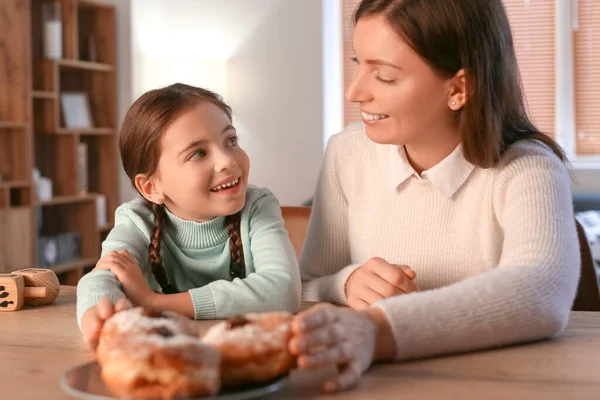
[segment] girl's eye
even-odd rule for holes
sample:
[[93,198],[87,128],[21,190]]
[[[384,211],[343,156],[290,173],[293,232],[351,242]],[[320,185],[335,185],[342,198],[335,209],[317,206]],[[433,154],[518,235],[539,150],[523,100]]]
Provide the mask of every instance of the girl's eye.
[[206,156],[206,152],[204,150],[200,149],[195,151],[194,151],[190,157],[189,157],[188,161],[198,160]]
[[239,140],[237,136],[231,136],[227,141],[227,145],[230,147],[234,147],[238,145],[238,142]]

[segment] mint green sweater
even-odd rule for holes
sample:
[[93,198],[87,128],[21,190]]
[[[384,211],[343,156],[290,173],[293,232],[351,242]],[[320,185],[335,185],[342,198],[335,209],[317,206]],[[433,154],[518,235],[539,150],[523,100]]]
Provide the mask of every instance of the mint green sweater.
[[[184,220],[167,211],[167,217],[162,239],[161,254],[169,281],[181,292],[188,291],[192,299],[196,319],[221,319],[235,314],[284,310],[294,312],[299,309],[301,301],[301,284],[297,259],[282,218],[279,202],[269,190],[248,185],[245,206],[242,211],[240,228],[246,266],[246,278],[231,280],[229,272],[230,262],[229,236],[225,224],[225,217],[219,217],[204,223]],[[156,292],[162,291],[153,275],[148,260],[148,246],[154,227],[154,215],[141,199],[135,199],[116,208],[115,225],[102,245],[102,257],[113,251],[127,249],[138,263],[149,286]],[[109,297],[114,301],[125,296],[114,274],[109,271],[91,271],[80,280],[77,287],[77,320],[80,325],[82,314],[104,297]]]

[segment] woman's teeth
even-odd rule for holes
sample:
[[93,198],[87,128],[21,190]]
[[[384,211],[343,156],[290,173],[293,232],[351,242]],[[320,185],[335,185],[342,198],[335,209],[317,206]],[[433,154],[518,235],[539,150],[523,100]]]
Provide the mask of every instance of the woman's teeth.
[[222,185],[212,188],[211,191],[216,192],[230,188],[236,186],[239,182],[239,178],[231,182],[226,183]]
[[378,114],[369,114],[365,112],[361,112],[361,116],[366,120],[374,121],[383,119],[388,118],[388,115]]

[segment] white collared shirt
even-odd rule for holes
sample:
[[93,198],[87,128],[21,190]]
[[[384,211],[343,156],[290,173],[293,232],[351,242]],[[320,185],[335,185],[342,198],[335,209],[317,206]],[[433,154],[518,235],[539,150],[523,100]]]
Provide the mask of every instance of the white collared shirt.
[[433,167],[425,171],[420,175],[416,172],[408,160],[404,146],[390,145],[388,157],[389,166],[388,173],[388,185],[390,191],[400,190],[400,185],[410,178],[412,179],[427,180],[431,182],[437,190],[447,198],[451,198],[454,193],[459,189],[466,180],[474,168],[474,165],[470,163],[464,158],[462,146],[460,143],[453,152]]

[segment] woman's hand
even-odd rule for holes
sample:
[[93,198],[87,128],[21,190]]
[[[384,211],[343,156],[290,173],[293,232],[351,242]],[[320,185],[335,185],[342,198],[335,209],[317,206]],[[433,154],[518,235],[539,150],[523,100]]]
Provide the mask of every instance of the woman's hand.
[[289,343],[290,351],[297,356],[297,366],[302,369],[316,369],[333,366],[338,369],[338,374],[325,382],[324,389],[328,392],[334,392],[347,389],[355,385],[374,360],[377,328],[375,324],[368,314],[330,305],[318,305],[297,315],[292,322],[292,328],[293,336]]
[[109,298],[105,297],[98,302],[98,304],[86,310],[82,317],[81,323],[83,334],[83,342],[90,351],[95,351],[98,344],[99,335],[103,325],[106,320],[115,313],[130,308],[132,305],[128,299],[118,299],[114,305]]
[[381,258],[376,257],[370,259],[352,273],[347,281],[345,291],[347,300],[350,307],[356,310],[364,310],[377,301],[394,296],[411,293],[419,290],[413,281],[416,276],[416,272],[406,265],[399,265],[391,264]]
[[109,253],[98,262],[94,270],[109,270],[114,273],[118,280],[121,284],[124,292],[128,299],[136,306],[140,306],[147,307],[152,304],[154,299],[158,294],[152,291],[142,274],[142,270],[127,250],[120,250]]

